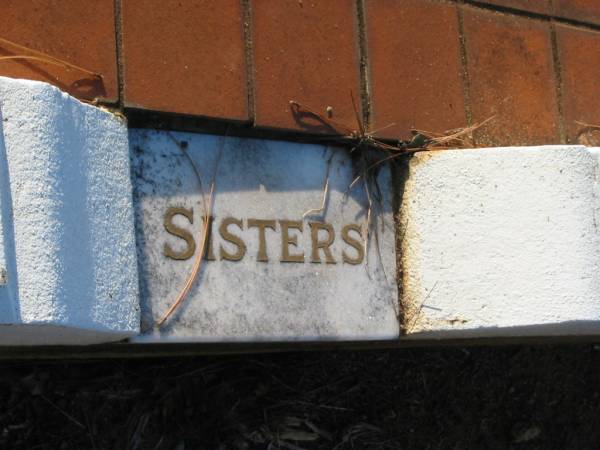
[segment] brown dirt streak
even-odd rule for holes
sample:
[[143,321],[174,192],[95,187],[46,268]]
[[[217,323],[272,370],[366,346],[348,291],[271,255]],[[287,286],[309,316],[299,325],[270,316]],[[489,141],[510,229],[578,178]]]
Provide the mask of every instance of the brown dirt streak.
[[404,187],[409,175],[408,166],[411,157],[408,155],[405,157],[396,159],[390,164],[393,192],[393,204],[396,238],[396,272],[398,291],[397,319],[399,324],[399,337],[405,334],[407,322],[407,307],[404,295],[404,266],[405,260],[402,253],[403,244],[403,240],[405,232],[405,227],[401,222],[401,209],[404,193]]

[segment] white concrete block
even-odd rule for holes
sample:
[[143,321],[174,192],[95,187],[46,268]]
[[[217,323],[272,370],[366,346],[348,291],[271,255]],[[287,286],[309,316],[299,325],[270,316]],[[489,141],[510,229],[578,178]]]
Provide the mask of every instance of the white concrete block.
[[[381,210],[375,204],[374,215],[378,220],[380,259],[373,239],[369,246],[368,256],[355,265],[343,261],[343,251],[353,259],[359,255],[342,237],[342,228],[347,225],[363,226],[368,202],[361,182],[348,193],[348,188],[356,173],[347,150],[275,141],[218,137],[209,135],[130,130],[130,140],[132,150],[141,283],[142,321],[146,334],[134,340],[143,342],[192,341],[338,340],[394,339],[398,337],[395,233],[391,202],[392,191],[389,170],[382,170],[379,179],[382,197]],[[188,153],[199,169],[206,194],[220,153],[214,201],[213,249],[217,260],[206,262],[186,301],[161,330],[151,329],[175,300],[191,271],[194,258],[175,260],[165,255],[165,244],[175,252],[183,253],[189,248],[185,240],[168,232],[165,227],[165,215],[169,208],[177,207],[192,211],[193,223],[180,213],[171,222],[194,236],[196,255],[202,238],[202,199],[194,169],[177,142],[186,141]],[[330,248],[334,263],[326,264],[324,251],[319,251],[321,262],[312,262],[310,221],[332,225],[334,240]],[[303,262],[282,262],[282,220],[302,221],[303,231],[290,230],[299,245],[288,246],[294,255],[304,254]],[[245,252],[237,262],[219,257],[221,245],[230,255],[240,248],[225,241],[219,230],[223,220],[229,217],[239,220],[239,225],[232,224],[228,230],[243,241]],[[267,229],[265,233],[267,261],[259,261],[259,229],[250,226],[249,219],[273,220],[275,230]],[[330,160],[329,189],[325,211],[302,218],[304,212],[320,206]],[[327,237],[326,232],[319,235],[322,241]],[[359,232],[350,236],[360,240]]]
[[[140,130],[129,130],[112,115],[78,101],[44,83],[0,78],[0,345],[77,344],[106,342],[132,336],[135,342],[181,342],[399,339],[402,322],[407,339],[600,334],[600,238],[596,224],[600,213],[599,150],[577,146],[552,146],[441,151],[418,154],[411,159],[398,218],[401,224],[402,313],[398,304],[391,174],[386,167],[377,175],[382,199],[375,207],[380,252],[372,236],[367,254],[354,265],[348,261],[360,255],[351,240],[361,241],[360,234],[343,235],[344,226],[364,226],[367,200],[362,184],[348,191],[357,169],[347,150],[293,143]],[[190,273],[202,237],[202,197],[189,155],[198,167],[205,193],[217,165],[212,248],[217,260],[206,261],[184,304],[161,330],[152,327],[174,301]],[[330,176],[325,210],[302,218],[305,211],[320,207],[326,175]],[[272,220],[264,235],[265,255],[261,256],[261,234],[251,219]],[[317,249],[315,258],[311,223],[324,225],[315,236],[329,251]],[[284,221],[301,222],[302,231],[291,227],[285,240]],[[135,201],[132,205],[129,152],[133,161]],[[139,297],[135,237],[140,271],[141,301]],[[286,261],[285,250],[301,259],[295,262]],[[166,215],[170,208],[179,208],[171,218]],[[222,229],[225,218],[235,219]],[[140,307],[144,332],[140,334]]]
[[578,146],[546,146],[542,147],[502,148],[445,151],[419,154],[412,158],[403,196],[401,222],[405,231],[402,246],[403,283],[406,327],[411,338],[489,336],[598,334],[600,330],[600,245],[598,225],[600,207],[597,150]]
[[0,268],[6,271],[6,283],[0,285],[0,345],[59,344],[82,344],[118,340],[139,332],[138,282],[131,191],[127,127],[111,114],[80,102],[45,83],[0,77]]

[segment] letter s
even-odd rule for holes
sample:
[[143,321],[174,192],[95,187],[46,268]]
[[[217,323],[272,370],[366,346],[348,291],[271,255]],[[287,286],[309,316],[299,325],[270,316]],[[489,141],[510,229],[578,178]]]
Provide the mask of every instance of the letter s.
[[193,209],[186,209],[182,207],[170,207],[167,211],[164,218],[164,226],[167,232],[186,241],[187,247],[183,252],[176,252],[170,247],[168,243],[164,243],[164,255],[175,260],[186,260],[194,255],[196,245],[193,237],[191,233],[175,225],[172,220],[175,215],[182,215],[185,217],[193,224]]
[[243,221],[230,217],[224,219],[219,227],[219,231],[223,239],[229,242],[237,247],[237,250],[235,254],[231,254],[227,252],[223,245],[220,246],[220,254],[221,260],[238,261],[242,259],[246,252],[246,245],[240,237],[232,234],[228,231],[228,226],[233,223],[243,230]]
[[364,258],[364,241],[362,242],[355,238],[350,236],[349,232],[352,231],[356,232],[360,236],[362,236],[361,226],[355,224],[351,224],[343,227],[342,232],[342,237],[343,241],[355,249],[356,253],[356,257],[352,257],[347,254],[345,250],[342,251],[343,262],[349,264],[356,265],[361,264]]

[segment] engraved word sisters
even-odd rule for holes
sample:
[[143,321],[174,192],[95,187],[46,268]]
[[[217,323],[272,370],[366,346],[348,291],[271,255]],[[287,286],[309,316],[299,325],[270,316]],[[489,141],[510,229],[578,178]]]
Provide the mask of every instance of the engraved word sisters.
[[[306,262],[334,264],[341,263],[356,265],[363,263],[365,252],[364,240],[361,226],[357,224],[346,224],[337,232],[332,224],[323,222],[307,222],[292,220],[258,219],[250,218],[245,220],[227,216],[218,222],[218,231],[221,242],[218,248],[218,260],[241,261],[247,255],[248,250],[242,234],[247,235],[250,230],[254,233],[253,238],[258,238],[258,249],[255,257],[258,262],[266,263],[270,261],[269,254],[274,251],[268,248],[267,234],[279,233],[279,262],[302,263]],[[167,232],[183,241],[176,249],[167,242],[164,243],[163,252],[166,257],[177,260],[187,260],[195,254],[197,244],[193,235],[193,209],[181,207],[169,207],[164,216],[164,227]],[[214,225],[215,219],[211,218],[210,223],[209,238],[206,248],[205,259],[211,261],[217,260],[217,254],[213,246]],[[332,247],[338,233],[343,243],[341,250],[336,255]],[[306,247],[300,242],[305,226],[310,235],[310,244]],[[173,223],[175,216],[181,216],[191,225],[184,228]],[[227,249],[222,242],[229,244]]]

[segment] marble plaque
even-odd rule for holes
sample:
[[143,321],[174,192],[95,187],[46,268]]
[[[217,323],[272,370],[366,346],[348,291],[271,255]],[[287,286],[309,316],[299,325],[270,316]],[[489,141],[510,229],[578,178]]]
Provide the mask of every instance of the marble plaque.
[[[366,216],[369,202],[362,181],[349,188],[357,172],[347,149],[274,141],[133,129],[130,133],[142,310],[142,335],[133,340],[140,342],[172,341],[341,340],[391,339],[399,337],[395,250],[391,173],[387,167],[379,170],[377,186],[372,186],[372,225],[368,245],[364,245]],[[211,233],[205,260],[185,300],[172,316],[159,328],[157,323],[177,298],[192,271],[204,237],[203,219],[212,179],[215,183]],[[320,211],[327,182],[325,208]]]

